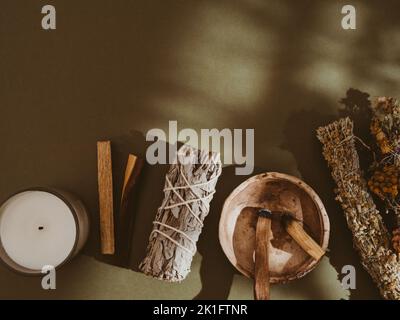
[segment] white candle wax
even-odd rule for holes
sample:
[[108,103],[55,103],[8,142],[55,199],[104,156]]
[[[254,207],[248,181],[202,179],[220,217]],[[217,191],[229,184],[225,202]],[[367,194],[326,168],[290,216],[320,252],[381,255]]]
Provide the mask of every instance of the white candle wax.
[[76,241],[77,231],[75,220],[73,214],[67,204],[59,198],[51,193],[40,191],[27,191],[18,194],[9,199],[0,209],[0,240],[5,251],[10,258],[19,265],[32,270],[42,270],[43,266],[48,265],[56,267],[64,261],[69,255],[73,249]]

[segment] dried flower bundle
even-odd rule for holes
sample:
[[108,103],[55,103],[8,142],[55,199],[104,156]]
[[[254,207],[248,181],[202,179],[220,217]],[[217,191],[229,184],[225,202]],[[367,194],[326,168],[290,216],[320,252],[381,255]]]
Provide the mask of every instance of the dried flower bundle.
[[380,97],[372,107],[372,116],[370,128],[371,132],[375,139],[376,144],[374,161],[370,169],[372,175],[368,183],[370,190],[380,198],[384,202],[388,212],[394,213],[397,218],[397,224],[400,224],[400,218],[399,191],[400,187],[399,182],[400,158],[400,107],[398,103],[394,98]]
[[399,178],[400,162],[400,107],[396,99],[388,97],[379,97],[372,108],[372,116],[370,128],[371,132],[375,139],[376,147],[375,160],[371,166],[372,175],[368,183],[370,190],[380,198],[385,204],[386,208],[386,212],[395,214],[397,221],[397,228],[394,229],[392,239],[393,249],[400,254],[400,247],[397,239],[400,232],[400,203],[399,205],[400,198],[399,194],[400,184]]

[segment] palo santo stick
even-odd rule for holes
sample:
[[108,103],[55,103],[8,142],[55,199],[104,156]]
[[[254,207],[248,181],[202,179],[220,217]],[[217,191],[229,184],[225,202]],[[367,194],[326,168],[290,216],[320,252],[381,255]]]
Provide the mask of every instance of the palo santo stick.
[[120,224],[120,235],[119,240],[121,243],[121,245],[117,246],[123,248],[121,258],[124,263],[129,263],[131,249],[132,240],[130,236],[132,228],[133,222],[133,215],[128,215],[129,201],[129,197],[136,182],[143,166],[143,160],[135,156],[136,155],[129,154],[126,166],[121,198],[119,218]]
[[100,218],[101,250],[102,254],[114,254],[115,250],[114,229],[113,206],[113,187],[112,170],[111,149],[111,145],[110,141],[101,141],[97,143],[98,159],[98,186],[99,196]]
[[283,220],[286,230],[302,249],[306,252],[316,260],[319,261],[321,257],[326,253],[324,251],[315,240],[308,235],[303,228],[303,224],[296,220],[296,218],[302,220],[303,216],[303,211],[302,204],[300,199],[297,195],[290,192],[283,192],[281,195],[281,201],[284,203],[291,204],[290,211],[294,212],[294,219],[289,217]]
[[303,249],[305,251],[316,260],[319,261],[325,253],[323,249],[305,232],[300,222],[293,220],[287,220],[286,223],[286,230],[291,236]]
[[121,210],[122,214],[126,209],[127,203],[127,198],[135,183],[141,171],[143,165],[143,161],[134,155],[130,154],[129,154],[125,172],[124,180],[121,199]]
[[270,218],[259,216],[256,227],[256,239],[255,258],[254,281],[254,296],[256,300],[270,300],[270,286],[269,263],[269,251],[268,247],[270,239],[271,229],[271,222]]
[[121,221],[124,222],[127,213],[128,205],[128,197],[142,169],[143,165],[143,161],[131,153],[128,158],[128,163],[127,161],[125,172],[124,183],[122,189],[120,216]]

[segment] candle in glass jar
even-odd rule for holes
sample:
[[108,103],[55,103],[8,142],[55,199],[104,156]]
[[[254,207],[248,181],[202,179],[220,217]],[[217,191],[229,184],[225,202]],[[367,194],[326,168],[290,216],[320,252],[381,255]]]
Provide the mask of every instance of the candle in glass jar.
[[0,255],[4,262],[18,271],[26,273],[40,273],[43,267],[47,265],[57,267],[64,263],[82,247],[87,237],[88,229],[87,216],[83,206],[78,200],[62,193],[31,189],[17,194],[8,199],[0,208],[0,236],[1,246]]

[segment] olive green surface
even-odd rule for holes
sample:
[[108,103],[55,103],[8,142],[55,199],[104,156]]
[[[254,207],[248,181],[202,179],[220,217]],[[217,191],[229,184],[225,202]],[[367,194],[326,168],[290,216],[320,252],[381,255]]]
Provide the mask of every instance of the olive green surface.
[[[107,299],[252,299],[252,282],[235,271],[222,252],[218,240],[218,221],[223,201],[235,187],[248,177],[235,175],[233,166],[224,168],[188,279],[178,284],[163,283],[145,276],[136,269],[143,256],[155,212],[162,199],[165,166],[146,166],[132,198],[131,212],[134,224],[130,240],[132,244],[129,264],[99,256],[96,149],[96,140],[111,139],[113,143],[115,199],[119,199],[124,166],[128,152],[144,156],[146,149],[145,133],[152,128],[168,129],[168,120],[178,120],[178,128],[255,128],[255,173],[277,171],[299,176],[315,189],[325,204],[331,221],[330,251],[317,268],[303,279],[290,284],[273,286],[272,299],[361,299],[380,298],[377,289],[361,267],[342,213],[334,200],[333,185],[321,153],[321,147],[315,136],[315,129],[338,117],[339,102],[349,88],[356,88],[372,95],[398,95],[400,44],[399,6],[393,1],[350,1],[357,7],[357,30],[342,30],[340,8],[348,2],[338,1],[185,0],[113,0],[51,0],[47,1],[0,0],[0,135],[1,155],[0,199],[29,186],[52,186],[74,192],[84,201],[92,216],[91,236],[83,253],[57,272],[57,290],[42,291],[39,278],[25,278],[0,266],[0,298]],[[52,3],[57,9],[57,29],[49,32],[41,29],[41,6]],[[356,291],[341,289],[342,269],[343,265],[355,265],[357,273]],[[118,246],[119,254],[127,254],[127,243]]]

